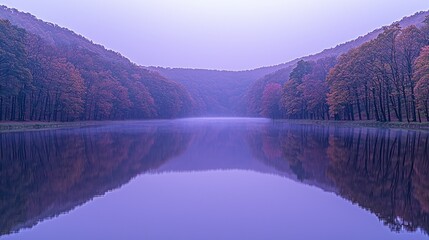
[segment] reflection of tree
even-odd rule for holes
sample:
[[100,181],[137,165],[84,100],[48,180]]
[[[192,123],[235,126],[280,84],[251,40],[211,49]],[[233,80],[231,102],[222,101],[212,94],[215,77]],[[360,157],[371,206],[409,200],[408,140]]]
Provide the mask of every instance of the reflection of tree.
[[287,162],[283,161],[282,154],[281,142],[279,141],[281,136],[280,132],[275,129],[268,127],[262,127],[256,130],[255,129],[251,129],[248,134],[247,139],[251,149],[252,153],[256,158],[261,160],[277,169],[281,171],[286,171],[290,168]]
[[330,160],[329,175],[339,190],[340,195],[373,212],[393,230],[398,231],[404,228],[411,231],[421,228],[428,232],[429,228],[428,195],[429,190],[428,163],[429,159],[427,134],[416,132],[364,129],[338,129],[330,134],[328,153]]
[[326,181],[325,174],[325,170],[327,166],[327,161],[326,154],[324,150],[327,146],[328,128],[313,126],[307,125],[309,126],[302,126],[292,129],[282,136],[282,145],[284,157],[289,163],[293,171],[301,181],[308,180]]
[[[413,195],[419,202],[423,211],[429,214],[429,154],[429,134],[424,137],[419,138],[420,141],[417,144],[423,154],[424,158],[420,158],[415,164],[413,169],[414,173],[412,177],[414,190]],[[426,220],[429,221],[429,219]]]
[[47,131],[4,134],[0,134],[0,234],[6,234],[18,230],[23,227],[29,227],[44,219],[68,211],[98,195],[103,194],[126,183],[138,174],[158,167],[170,158],[184,150],[189,142],[190,137],[185,134],[175,134],[173,129],[168,132],[153,127],[135,131],[120,129],[84,129],[77,131]]
[[325,170],[328,164],[326,153],[326,149],[328,144],[329,128],[320,127],[309,125],[281,127],[285,125],[279,124],[276,128],[269,125],[259,131],[255,131],[249,135],[248,140],[254,155],[259,159],[263,160],[265,163],[281,172],[287,173],[292,171],[300,181],[308,180],[326,183]]
[[411,232],[420,228],[429,233],[429,135],[423,132],[377,129],[340,128],[309,125],[290,125],[280,124],[280,126],[268,126],[259,131],[249,134],[249,143],[255,156],[282,173],[293,173],[298,180],[324,188],[335,190],[342,197],[347,199],[372,212],[394,231],[405,229]]

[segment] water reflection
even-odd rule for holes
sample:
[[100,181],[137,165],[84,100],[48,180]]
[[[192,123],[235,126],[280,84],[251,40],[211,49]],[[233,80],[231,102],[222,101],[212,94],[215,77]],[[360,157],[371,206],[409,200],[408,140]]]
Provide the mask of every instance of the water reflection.
[[0,233],[5,234],[35,225],[39,221],[66,212],[82,204],[96,196],[101,195],[126,183],[139,174],[157,168],[170,158],[181,153],[187,146],[190,139],[189,135],[171,127],[147,124],[143,126],[123,127],[115,126],[92,128],[76,130],[42,131],[0,134]]
[[[238,169],[278,175],[334,193],[373,213],[394,231],[422,229],[425,233],[429,233],[429,136],[428,132],[361,128],[343,128],[309,125],[300,125],[262,120],[241,119],[232,121],[227,119],[203,120],[187,120],[120,123],[82,129],[0,134],[0,230],[2,235],[35,225],[39,221],[59,215],[113,189],[120,187],[139,174],[147,172],[156,173],[190,172],[220,169],[226,170]],[[184,191],[183,195],[192,194]]]
[[293,126],[279,123],[274,126],[269,126],[255,134],[249,136],[249,141],[257,157],[280,171],[292,171],[298,180],[334,192],[347,199],[372,212],[394,231],[414,231],[420,228],[429,234],[429,136],[428,132],[364,128],[342,128],[307,125]]
[[429,174],[428,134],[420,132],[406,131],[371,130],[367,129],[347,130],[334,130],[329,139],[330,143],[327,151],[330,161],[328,172],[329,177],[334,181],[342,196],[373,212],[393,230],[399,231],[403,228],[413,231],[421,227],[425,232],[429,232],[429,197]]

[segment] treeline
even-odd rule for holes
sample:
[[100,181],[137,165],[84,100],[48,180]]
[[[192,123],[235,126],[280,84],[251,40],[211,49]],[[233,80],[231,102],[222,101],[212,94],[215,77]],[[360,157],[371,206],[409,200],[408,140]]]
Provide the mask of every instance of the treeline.
[[[278,90],[280,86],[280,96],[282,86],[288,79],[294,65],[291,66],[288,66],[273,73],[267,75],[259,79],[252,84],[248,89],[244,97],[245,104],[246,108],[246,113],[251,116],[262,116],[266,117],[277,118],[281,116],[280,111],[279,105],[280,103],[278,95]],[[274,90],[276,88],[274,96],[267,95],[269,92]],[[263,96],[265,92],[265,98]]]
[[330,57],[314,61],[300,61],[290,74],[289,79],[279,91],[279,85],[267,84],[264,89],[263,93],[274,92],[275,98],[265,102],[263,95],[260,113],[264,117],[279,118],[304,119],[366,120],[374,120],[382,122],[399,121],[415,122],[420,121],[429,121],[429,17],[421,29],[413,25],[402,29],[397,23],[385,28],[383,32],[376,38],[342,55],[338,58]]
[[60,121],[124,119],[169,118],[187,115],[192,111],[193,101],[184,87],[157,74],[150,72],[135,65],[123,57],[104,49],[94,51],[83,44],[77,42],[71,43],[48,41],[44,38],[12,25],[8,20],[0,20],[0,121]]
[[421,54],[422,48],[428,44],[427,33],[427,25],[422,29],[412,26],[402,29],[397,25],[392,25],[375,39],[351,51],[340,58],[338,63],[332,70],[327,79],[330,89],[327,100],[330,106],[330,114],[337,119],[355,120],[372,119],[383,122],[396,120],[401,121],[420,121],[423,113],[429,121],[429,113],[424,107],[424,98],[429,97],[421,92],[420,86],[424,80],[424,67],[428,62]]

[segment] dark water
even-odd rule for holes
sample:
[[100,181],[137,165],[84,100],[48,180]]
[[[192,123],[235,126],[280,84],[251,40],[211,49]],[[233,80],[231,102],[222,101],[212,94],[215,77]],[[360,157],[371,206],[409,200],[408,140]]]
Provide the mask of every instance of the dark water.
[[169,121],[124,122],[87,128],[0,134],[0,239],[331,239],[429,239],[429,136],[427,132],[362,128],[343,128],[309,125],[297,125],[260,119],[190,119]]

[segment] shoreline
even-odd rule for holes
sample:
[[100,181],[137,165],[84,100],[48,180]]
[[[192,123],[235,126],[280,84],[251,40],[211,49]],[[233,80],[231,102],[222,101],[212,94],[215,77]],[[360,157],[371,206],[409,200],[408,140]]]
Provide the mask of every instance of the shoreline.
[[379,122],[371,120],[353,121],[346,121],[324,120],[303,120],[281,119],[276,119],[273,121],[282,122],[286,122],[296,124],[311,125],[330,126],[353,127],[359,127],[378,128],[391,129],[414,130],[420,130],[429,131],[429,122],[398,122]]
[[[378,128],[391,129],[414,130],[418,130],[429,131],[429,122],[425,122],[421,123],[417,122],[388,122],[366,121],[345,121],[323,120],[305,120],[283,119],[272,119],[273,122],[307,125],[332,126],[349,127],[361,127]],[[19,122],[9,121],[7,122],[0,122],[0,133],[27,131],[32,131],[56,129],[64,129],[77,128],[100,125],[117,122],[118,121],[88,121],[66,122],[40,122],[36,121],[32,122]],[[125,119],[119,122],[128,122]],[[128,120],[131,122],[137,120]],[[158,119],[162,121],[166,119]],[[139,121],[145,121],[144,119]]]
[[55,129],[62,129],[79,128],[88,126],[92,126],[99,125],[107,122],[99,121],[91,121],[85,122],[87,121],[69,122],[40,122],[36,121],[28,122],[19,122],[10,121],[6,122],[0,122],[0,133],[14,132],[29,131],[48,130]]

